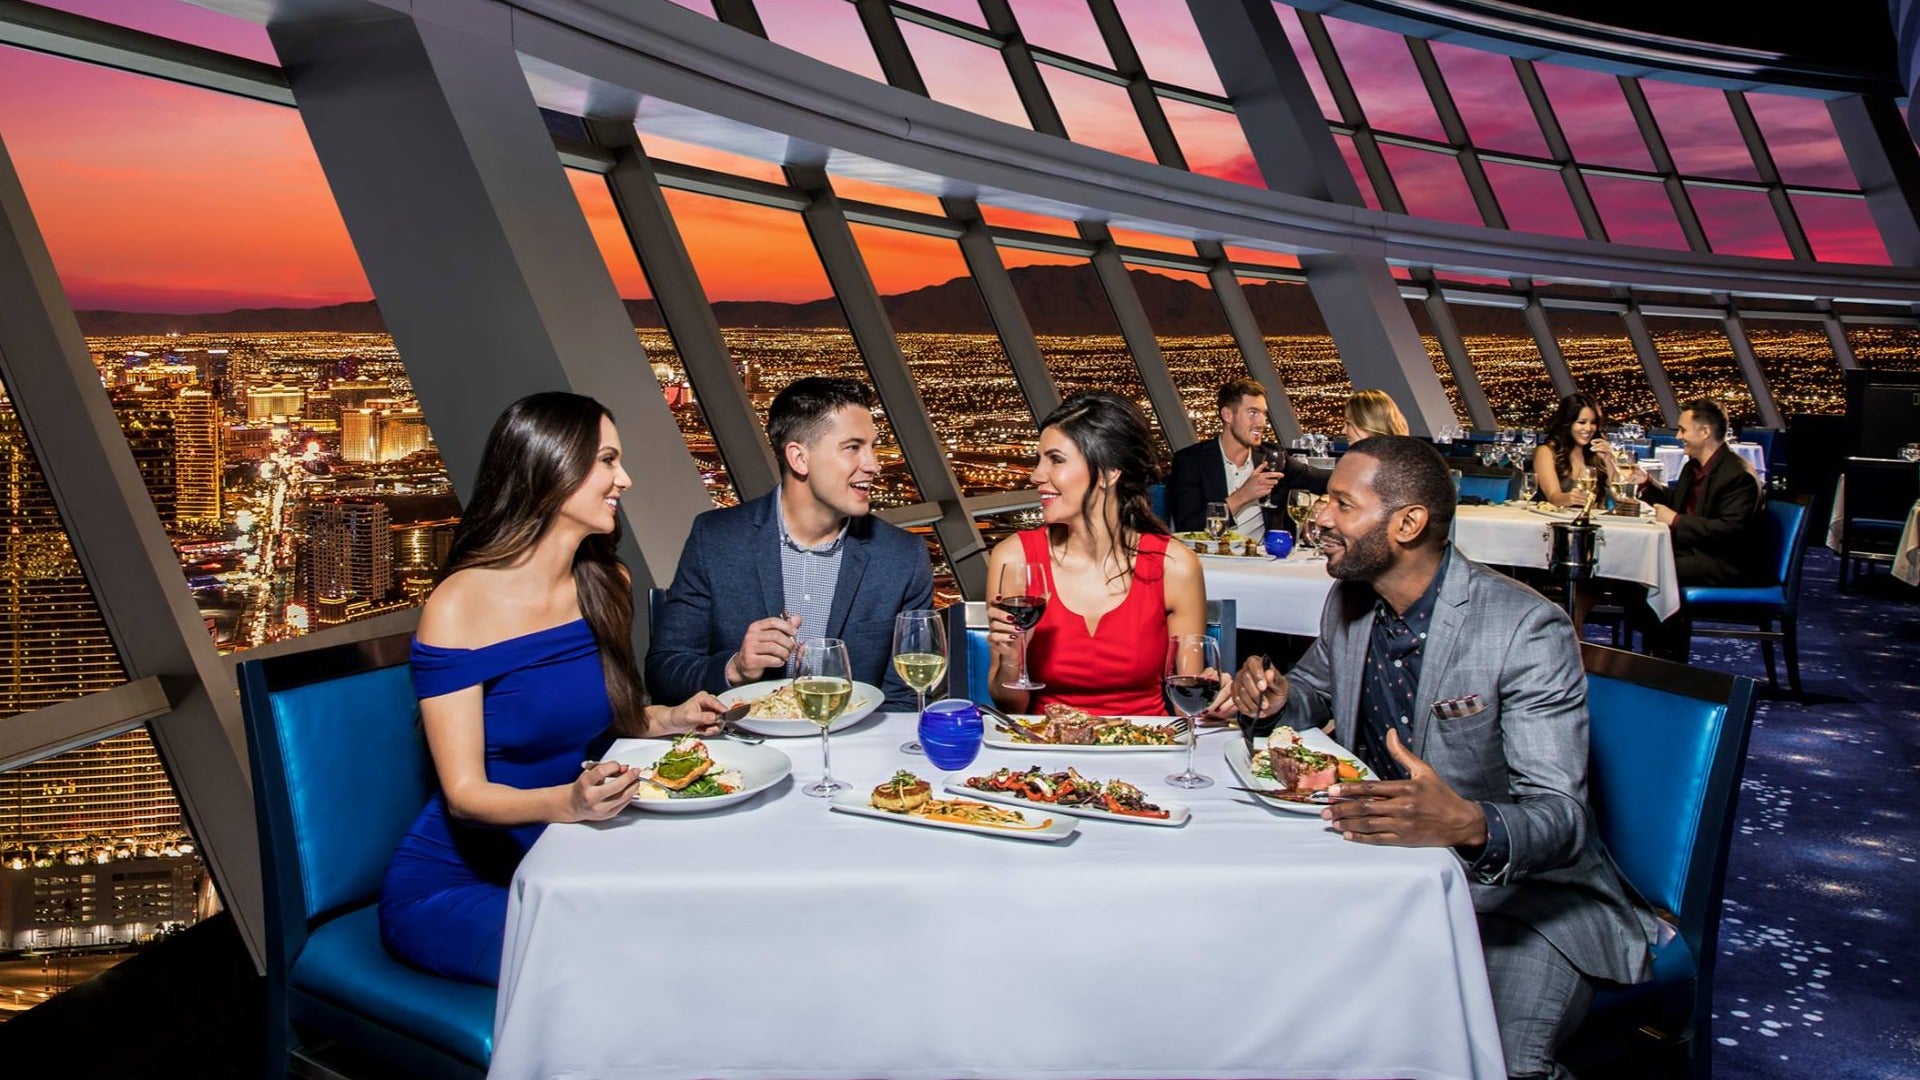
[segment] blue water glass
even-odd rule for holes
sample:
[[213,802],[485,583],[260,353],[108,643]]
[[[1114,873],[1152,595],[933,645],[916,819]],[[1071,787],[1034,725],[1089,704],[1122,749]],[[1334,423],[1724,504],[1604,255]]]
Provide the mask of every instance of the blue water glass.
[[1265,532],[1263,543],[1264,550],[1276,559],[1286,559],[1294,547],[1294,537],[1288,530],[1276,530]]
[[950,772],[963,769],[973,762],[979,753],[983,736],[983,725],[980,710],[966,699],[950,698],[930,703],[921,715],[918,727],[919,740],[928,759],[939,769]]

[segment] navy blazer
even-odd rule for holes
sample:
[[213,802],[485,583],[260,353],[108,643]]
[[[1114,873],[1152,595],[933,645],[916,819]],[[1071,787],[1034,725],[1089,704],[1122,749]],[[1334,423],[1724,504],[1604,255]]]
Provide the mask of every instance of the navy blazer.
[[[751,623],[785,611],[776,491],[736,507],[703,512],[694,521],[671,588],[667,592],[652,630],[645,675],[650,695],[659,702],[678,702],[702,690],[718,693],[728,688],[724,670]],[[919,538],[869,515],[849,521],[827,627],[801,626],[801,637],[831,637],[846,640],[853,678],[883,688],[888,710],[911,711],[917,698],[891,668],[893,621],[899,611],[932,607],[932,576],[926,546]]]
[[[1167,488],[1167,504],[1171,528],[1176,531],[1198,532],[1205,528],[1205,505],[1210,502],[1223,502],[1228,498],[1225,456],[1217,437],[1196,443],[1175,453]],[[1288,455],[1281,479],[1268,497],[1272,506],[1262,514],[1266,530],[1291,528],[1286,506],[1290,490],[1301,487],[1324,495],[1328,475]]]

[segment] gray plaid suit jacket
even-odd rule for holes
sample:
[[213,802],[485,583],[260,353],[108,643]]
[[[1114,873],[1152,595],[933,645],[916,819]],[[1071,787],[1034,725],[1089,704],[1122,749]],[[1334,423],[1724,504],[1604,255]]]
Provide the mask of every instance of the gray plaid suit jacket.
[[[1511,917],[1533,927],[1588,976],[1630,984],[1648,978],[1656,924],[1652,911],[1623,880],[1598,837],[1587,801],[1588,721],[1585,674],[1569,617],[1532,590],[1455,552],[1447,560],[1421,666],[1411,749],[1466,799],[1495,804],[1512,841],[1509,865],[1496,877],[1470,885],[1477,912]],[[1355,746],[1363,674],[1376,594],[1367,582],[1343,582],[1328,596],[1318,640],[1290,673],[1291,695],[1279,721],[1300,728],[1333,722],[1334,738],[1345,747]],[[1432,705],[1477,694],[1483,709],[1456,719],[1439,719]]]

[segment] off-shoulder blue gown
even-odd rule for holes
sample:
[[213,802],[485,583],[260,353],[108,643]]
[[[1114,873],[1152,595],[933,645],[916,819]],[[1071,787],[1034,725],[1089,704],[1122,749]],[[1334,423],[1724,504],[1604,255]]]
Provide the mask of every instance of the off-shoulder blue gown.
[[[577,778],[588,745],[609,727],[612,715],[596,640],[584,619],[474,649],[443,648],[415,641],[410,652],[416,697],[428,699],[482,684],[486,775],[491,782],[526,789],[568,784]],[[455,820],[437,791],[399,844],[387,867],[378,911],[385,947],[396,957],[433,973],[485,984],[498,984],[507,910],[507,888],[518,863],[545,827],[542,823],[503,828]]]

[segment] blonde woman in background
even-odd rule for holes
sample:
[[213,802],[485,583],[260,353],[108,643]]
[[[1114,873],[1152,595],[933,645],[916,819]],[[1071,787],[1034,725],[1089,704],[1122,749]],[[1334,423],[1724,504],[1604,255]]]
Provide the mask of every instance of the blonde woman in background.
[[1348,400],[1345,411],[1345,436],[1349,447],[1362,440],[1377,435],[1409,435],[1409,427],[1403,415],[1391,398],[1383,391],[1375,389],[1357,391]]

